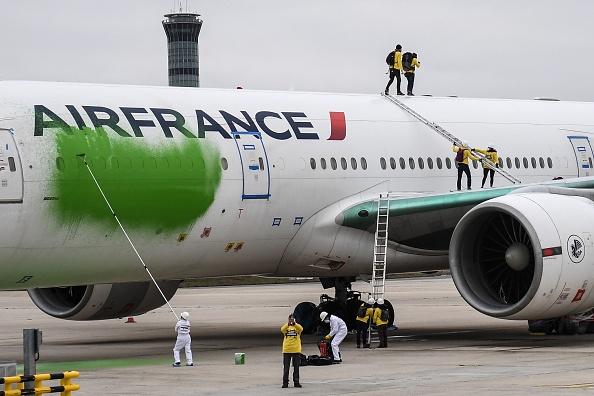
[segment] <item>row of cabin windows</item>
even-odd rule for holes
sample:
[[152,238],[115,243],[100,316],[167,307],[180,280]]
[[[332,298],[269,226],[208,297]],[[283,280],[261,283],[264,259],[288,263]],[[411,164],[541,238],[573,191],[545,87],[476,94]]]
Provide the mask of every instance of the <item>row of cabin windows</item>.
[[[407,160],[401,156],[397,161],[393,156],[388,159],[381,157],[379,160],[381,168],[384,170],[390,168],[394,170],[398,168],[403,169],[414,169],[418,167],[420,169],[434,169],[435,166],[438,169],[452,169],[455,165],[455,161],[448,157],[444,159],[438,157],[434,159],[430,157],[425,158],[419,157],[416,160],[410,156]],[[517,169],[539,168],[544,169],[546,168],[553,169],[553,160],[549,157],[545,158],[541,157],[538,158],[532,157],[529,160],[526,156],[521,159],[517,157],[514,158],[508,157],[504,160],[501,156],[498,160],[498,164],[500,168]],[[324,170],[329,168],[336,171],[339,167],[344,170],[348,170],[349,164],[352,170],[356,170],[360,167],[362,170],[366,170],[368,166],[366,158],[361,157],[359,161],[355,158],[351,156],[350,161],[343,157],[339,159],[332,157],[328,160],[325,158],[319,158],[319,167]],[[310,166],[312,170],[318,169],[318,161],[313,156],[310,160]],[[469,161],[476,170],[483,165],[478,161]],[[226,158],[222,158],[221,161],[224,171],[228,169],[228,162]],[[259,156],[259,166],[260,170],[264,170],[264,165],[263,158]],[[592,158],[588,158],[590,167],[594,167]],[[564,158],[566,168],[568,164],[567,159]],[[558,167],[562,166],[558,163]]]
[[[176,157],[172,158],[160,157],[162,158],[146,157],[112,157],[107,161],[101,157],[87,157],[86,160],[91,169],[103,170],[109,168],[113,170],[142,169],[150,170],[163,169],[205,169],[205,162],[202,157],[188,158],[189,157],[180,158]],[[59,156],[56,160],[56,166],[58,170],[63,171],[67,168],[81,171],[85,170],[84,160],[81,157],[71,158],[67,160]]]

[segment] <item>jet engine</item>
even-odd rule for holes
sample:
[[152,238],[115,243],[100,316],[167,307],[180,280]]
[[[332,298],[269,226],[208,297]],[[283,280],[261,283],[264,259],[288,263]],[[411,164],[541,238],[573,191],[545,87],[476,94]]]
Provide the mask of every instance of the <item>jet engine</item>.
[[[49,315],[57,318],[80,321],[91,320],[100,320],[118,318],[129,316],[136,316],[157,308],[167,303],[153,282],[136,282],[132,283],[104,284],[80,286],[28,289],[29,295],[36,306]],[[171,299],[179,287],[180,280],[160,281],[158,283],[167,300]]]
[[493,317],[511,319],[536,319],[553,318],[586,311],[594,306],[594,249],[592,235],[594,231],[594,204],[591,200],[578,196],[543,193],[521,193],[508,195],[487,201],[470,210],[457,224],[451,240],[449,252],[451,273],[455,284],[462,297],[476,310]]

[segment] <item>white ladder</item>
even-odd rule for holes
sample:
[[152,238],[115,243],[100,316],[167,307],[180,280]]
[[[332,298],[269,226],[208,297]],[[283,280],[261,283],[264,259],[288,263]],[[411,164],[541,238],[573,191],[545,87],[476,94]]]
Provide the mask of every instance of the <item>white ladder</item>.
[[388,232],[388,225],[390,201],[389,193],[384,195],[380,194],[378,202],[377,217],[374,250],[373,269],[371,287],[372,285],[371,296],[377,301],[378,298],[384,298],[387,254]]
[[[462,141],[438,125],[428,120],[394,97],[388,94],[382,93],[386,98],[429,127],[458,147],[462,146]],[[488,159],[481,153],[476,152],[468,148],[473,155],[480,158],[485,165],[497,172],[510,181],[515,184],[517,183],[521,183],[521,181],[501,168],[497,167],[497,165]]]

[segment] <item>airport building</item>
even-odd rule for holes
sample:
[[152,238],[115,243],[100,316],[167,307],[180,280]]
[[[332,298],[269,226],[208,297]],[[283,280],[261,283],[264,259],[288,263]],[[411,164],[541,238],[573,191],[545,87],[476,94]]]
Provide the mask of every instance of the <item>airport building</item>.
[[199,65],[198,38],[202,25],[202,21],[199,14],[189,13],[175,13],[164,15],[166,19],[162,21],[163,26],[168,40],[168,64],[169,86],[200,87],[199,74]]

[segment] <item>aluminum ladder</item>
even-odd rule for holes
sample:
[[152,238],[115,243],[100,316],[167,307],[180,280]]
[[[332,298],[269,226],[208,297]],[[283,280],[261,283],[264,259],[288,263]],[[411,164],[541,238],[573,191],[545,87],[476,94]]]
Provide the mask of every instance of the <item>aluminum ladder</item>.
[[374,251],[373,266],[371,286],[371,297],[377,301],[378,298],[384,298],[387,254],[388,232],[388,225],[390,202],[389,194],[384,195],[380,194],[377,211],[377,219],[375,236]]
[[[421,122],[435,131],[455,145],[459,147],[462,146],[462,141],[438,125],[428,120],[394,97],[388,94],[383,93],[381,94],[394,104],[398,106]],[[501,175],[514,184],[518,184],[522,182],[501,168],[497,167],[496,164],[489,160],[482,154],[474,151],[468,148],[473,155],[481,159],[483,163],[493,170]]]

